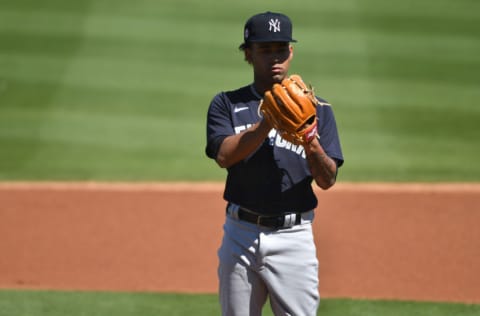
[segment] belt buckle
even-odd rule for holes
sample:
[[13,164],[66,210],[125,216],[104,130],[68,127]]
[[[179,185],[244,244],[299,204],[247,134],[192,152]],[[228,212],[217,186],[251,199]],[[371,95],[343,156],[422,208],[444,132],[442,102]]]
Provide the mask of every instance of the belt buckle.
[[300,214],[294,213],[286,213],[288,214],[284,214],[284,220],[283,227],[287,227],[286,228],[295,226],[297,218],[297,216],[301,216]]
[[[278,222],[281,217],[269,216],[258,215],[256,221],[256,225],[258,226],[263,226],[276,229],[279,228],[283,227],[284,223],[284,218],[281,223]],[[274,219],[275,217],[276,223],[275,225],[262,225],[260,221],[264,218],[269,218]]]

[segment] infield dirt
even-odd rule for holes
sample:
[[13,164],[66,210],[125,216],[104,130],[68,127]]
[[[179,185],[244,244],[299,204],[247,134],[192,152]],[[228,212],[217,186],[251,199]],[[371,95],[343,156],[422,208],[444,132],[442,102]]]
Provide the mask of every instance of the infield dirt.
[[[217,286],[216,272],[217,260],[216,253],[221,238],[225,204],[222,198],[223,184],[213,183],[0,183],[0,288],[86,290],[188,292],[215,293]],[[320,292],[323,297],[376,298],[480,303],[480,184],[359,184],[339,183],[329,191],[316,191],[319,201],[314,224],[315,237],[320,265]]]

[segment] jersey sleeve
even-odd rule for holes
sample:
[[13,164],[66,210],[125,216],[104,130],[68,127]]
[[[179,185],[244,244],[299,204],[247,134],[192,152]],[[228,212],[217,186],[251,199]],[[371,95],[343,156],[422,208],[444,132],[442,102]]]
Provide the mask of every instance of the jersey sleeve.
[[344,160],[338,133],[336,122],[333,111],[331,106],[327,103],[329,105],[317,106],[318,130],[320,137],[320,143],[326,154],[337,162],[337,166],[339,167],[343,164]]
[[222,92],[215,96],[211,102],[207,114],[207,143],[205,152],[209,158],[216,159],[220,146],[226,137],[234,134],[234,129],[232,124],[231,113],[229,109],[229,103],[225,93]]

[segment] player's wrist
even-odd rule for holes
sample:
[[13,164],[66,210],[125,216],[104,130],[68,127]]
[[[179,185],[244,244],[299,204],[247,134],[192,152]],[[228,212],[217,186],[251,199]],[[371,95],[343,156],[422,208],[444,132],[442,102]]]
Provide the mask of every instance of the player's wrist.
[[309,156],[315,155],[318,156],[326,156],[326,154],[321,145],[319,141],[319,138],[317,134],[317,137],[316,137],[309,142],[307,144],[306,141],[303,145],[306,155]]
[[312,124],[305,127],[303,137],[303,141],[305,145],[308,145],[313,141],[318,138],[318,129],[316,119]]
[[258,129],[263,133],[268,135],[268,134],[273,127],[272,126],[269,121],[264,118],[262,118],[262,119],[258,124]]

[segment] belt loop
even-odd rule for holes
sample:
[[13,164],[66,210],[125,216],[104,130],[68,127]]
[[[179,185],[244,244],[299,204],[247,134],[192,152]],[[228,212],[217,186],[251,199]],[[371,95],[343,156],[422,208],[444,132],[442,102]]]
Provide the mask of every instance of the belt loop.
[[227,212],[230,216],[236,220],[239,220],[239,212],[240,206],[236,204],[230,203],[229,204],[227,208]]
[[295,213],[291,213],[293,214],[286,214],[284,217],[284,222],[283,227],[290,227],[294,226],[296,222],[296,218],[297,214]]

